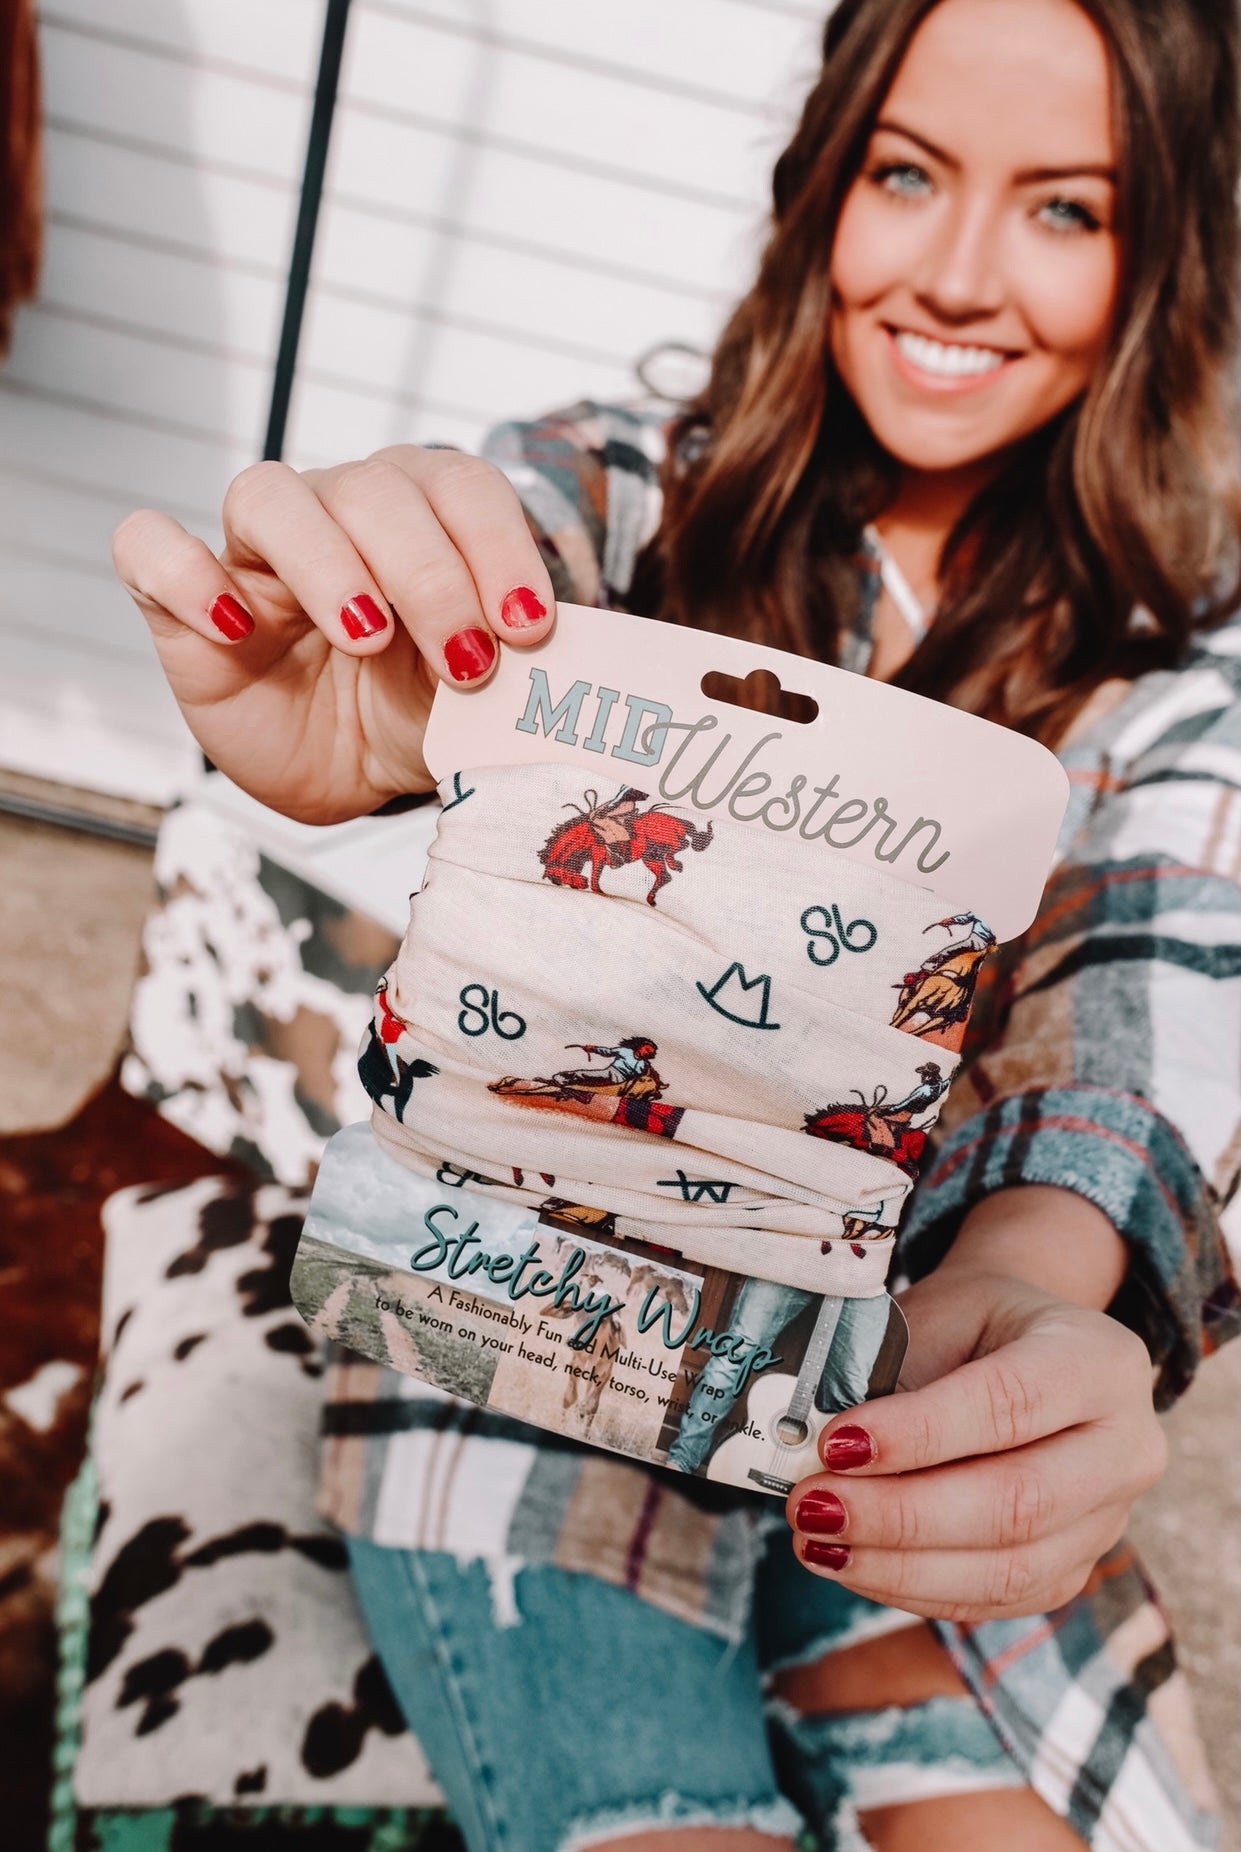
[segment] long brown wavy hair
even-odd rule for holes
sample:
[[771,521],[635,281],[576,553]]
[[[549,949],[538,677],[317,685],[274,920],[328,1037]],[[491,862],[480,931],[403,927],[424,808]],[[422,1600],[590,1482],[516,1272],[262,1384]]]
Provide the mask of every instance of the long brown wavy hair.
[[[943,549],[937,619],[895,682],[1054,742],[1099,681],[1176,663],[1194,631],[1220,621],[1241,597],[1241,461],[1234,405],[1241,242],[1236,192],[1241,163],[1241,64],[1236,0],[1078,0],[1108,43],[1120,174],[1118,230],[1123,275],[1107,358],[1083,396],[1017,447],[960,520]],[[830,254],[841,206],[863,160],[872,127],[914,32],[938,0],[842,0],[825,27],[823,69],[774,173],[774,217],[755,285],[734,311],[716,349],[707,386],[674,422],[664,472],[661,528],[638,561],[630,606],[832,662],[858,605],[861,531],[894,497],[899,467],[873,436],[835,369],[829,352]]]

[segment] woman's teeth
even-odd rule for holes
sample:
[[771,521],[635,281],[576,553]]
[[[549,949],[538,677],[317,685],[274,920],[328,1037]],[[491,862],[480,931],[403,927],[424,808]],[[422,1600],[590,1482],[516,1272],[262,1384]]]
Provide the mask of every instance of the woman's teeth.
[[1004,364],[1005,355],[994,350],[971,346],[943,343],[905,330],[895,334],[896,344],[906,359],[923,371],[943,376],[960,377],[978,376],[996,370]]

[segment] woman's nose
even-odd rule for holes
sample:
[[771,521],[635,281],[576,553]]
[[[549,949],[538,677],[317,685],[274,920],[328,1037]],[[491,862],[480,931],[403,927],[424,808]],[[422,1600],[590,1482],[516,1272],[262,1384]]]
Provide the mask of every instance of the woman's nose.
[[914,280],[914,294],[921,304],[945,322],[958,323],[996,314],[1004,304],[1006,296],[1001,257],[1001,231],[997,215],[984,200],[955,202],[934,227],[928,227],[928,236]]

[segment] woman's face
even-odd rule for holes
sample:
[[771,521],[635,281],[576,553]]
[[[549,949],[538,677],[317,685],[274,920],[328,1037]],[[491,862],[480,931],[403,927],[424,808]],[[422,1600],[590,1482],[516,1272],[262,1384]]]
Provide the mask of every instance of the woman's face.
[[1082,392],[1105,352],[1112,326],[1119,273],[1108,55],[1102,35],[1073,0],[941,0],[915,34],[882,107],[858,177],[845,197],[832,254],[831,349],[838,369],[876,437],[908,470],[961,470],[1001,451],[1046,423]]

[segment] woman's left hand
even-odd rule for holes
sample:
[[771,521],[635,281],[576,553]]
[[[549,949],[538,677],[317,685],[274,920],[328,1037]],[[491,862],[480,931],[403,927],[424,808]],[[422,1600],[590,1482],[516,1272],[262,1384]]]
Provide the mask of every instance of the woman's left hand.
[[830,1470],[799,1482],[786,1505],[801,1562],[875,1601],[931,1618],[970,1624],[1052,1610],[1079,1594],[1098,1559],[1121,1538],[1133,1501],[1161,1476],[1167,1447],[1153,1408],[1151,1362],[1141,1339],[1112,1318],[984,1265],[947,1265],[898,1296],[911,1325],[911,1344],[900,1392],[834,1418],[821,1437],[820,1453]]

